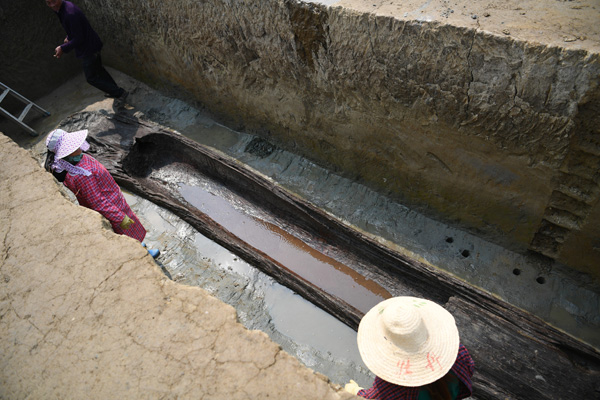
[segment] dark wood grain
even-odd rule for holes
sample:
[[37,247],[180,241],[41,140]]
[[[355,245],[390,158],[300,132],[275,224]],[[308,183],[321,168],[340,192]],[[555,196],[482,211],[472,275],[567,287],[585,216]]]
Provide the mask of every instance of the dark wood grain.
[[592,347],[554,328],[535,316],[510,305],[463,281],[395,251],[342,223],[308,202],[225,155],[203,146],[171,131],[122,115],[107,117],[88,113],[80,116],[90,131],[91,153],[106,166],[120,185],[174,213],[204,235],[231,251],[354,329],[358,326],[363,313],[298,276],[262,252],[242,241],[226,229],[176,195],[170,187],[151,177],[152,172],[173,164],[184,165],[187,170],[208,176],[226,185],[233,191],[301,229],[326,240],[328,245],[352,254],[373,277],[396,293],[427,298],[444,306],[455,316],[463,342],[470,351],[476,363],[474,399],[600,399],[600,354]]

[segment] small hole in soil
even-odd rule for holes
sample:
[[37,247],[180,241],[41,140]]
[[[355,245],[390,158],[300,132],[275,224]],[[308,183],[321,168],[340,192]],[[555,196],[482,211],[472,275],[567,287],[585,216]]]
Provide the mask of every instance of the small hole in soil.
[[546,283],[546,278],[541,276],[537,278],[536,277],[536,281],[540,284],[542,284]]
[[463,250],[461,253],[462,256],[466,258],[469,257],[470,253],[470,251],[468,250]]
[[521,274],[521,270],[517,268],[516,267],[513,271],[513,274],[517,276]]
[[447,237],[446,240],[447,243],[453,243],[454,239],[451,237]]

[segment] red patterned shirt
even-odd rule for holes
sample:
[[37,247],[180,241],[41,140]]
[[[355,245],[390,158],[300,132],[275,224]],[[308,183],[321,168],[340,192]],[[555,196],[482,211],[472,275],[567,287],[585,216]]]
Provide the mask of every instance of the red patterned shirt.
[[[368,389],[363,389],[358,391],[357,395],[367,399],[392,400],[418,400],[421,387],[408,387],[396,385],[388,382],[376,376],[372,387]],[[472,395],[472,385],[471,380],[474,370],[474,363],[466,348],[461,344],[459,348],[457,359],[450,370],[455,374],[459,381],[459,389],[457,399],[463,399]]]
[[[98,212],[110,221],[112,227],[115,233],[127,235],[142,242],[147,232],[127,203],[118,185],[105,167],[91,156],[84,154],[77,166],[85,169],[91,172],[90,176],[67,174],[64,183],[75,195],[80,205],[89,208]],[[119,227],[126,215],[136,222],[131,225],[129,229],[124,230]]]

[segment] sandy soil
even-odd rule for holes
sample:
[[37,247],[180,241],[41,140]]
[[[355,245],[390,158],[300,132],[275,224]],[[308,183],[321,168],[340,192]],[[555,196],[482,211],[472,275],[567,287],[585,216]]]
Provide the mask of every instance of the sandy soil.
[[515,39],[573,50],[586,50],[592,53],[598,53],[600,49],[600,0],[478,0],[474,1],[456,0],[341,0],[330,4],[334,6],[342,6],[362,12],[367,12],[383,16],[394,16],[401,19],[432,21],[481,30],[496,35],[509,36]]

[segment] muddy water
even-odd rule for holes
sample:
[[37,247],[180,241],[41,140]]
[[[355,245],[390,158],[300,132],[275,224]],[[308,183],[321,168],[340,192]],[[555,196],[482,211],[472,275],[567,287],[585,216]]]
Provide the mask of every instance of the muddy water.
[[445,270],[468,282],[497,296],[505,301],[534,314],[549,323],[579,338],[600,349],[600,336],[598,332],[600,316],[597,311],[600,304],[600,299],[594,286],[582,286],[578,279],[582,279],[560,264],[528,255],[517,254],[473,235],[422,215],[369,189],[363,185],[335,174],[301,157],[278,148],[263,139],[227,128],[206,117],[199,114],[194,125],[181,126],[182,134],[200,143],[213,147],[246,164],[321,208],[394,248],[426,263]]
[[275,224],[259,218],[247,207],[237,208],[231,203],[221,196],[217,193],[213,193],[203,187],[193,186],[182,184],[180,188],[180,192],[184,199],[241,239],[255,248],[263,252],[276,261],[289,271],[314,284],[327,292],[336,296],[365,313],[371,308],[383,300],[392,296],[389,292],[374,282],[368,280],[347,266],[311,247],[306,243]]
[[[433,266],[441,268],[474,285],[516,306],[532,313],[553,325],[599,348],[600,338],[597,333],[600,321],[597,311],[600,300],[594,286],[583,286],[567,268],[556,263],[548,264],[545,260],[515,253],[483,240],[469,233],[426,217],[357,183],[335,174],[302,157],[278,148],[263,139],[223,126],[210,117],[178,100],[161,97],[152,97],[151,119],[178,130],[186,137],[221,151],[256,170],[317,206],[395,249]],[[173,108],[189,110],[183,119],[180,112],[175,119],[170,113],[161,111]],[[155,104],[158,100],[162,101],[160,108]],[[140,108],[146,100],[140,98]]]
[[258,329],[266,333],[287,352],[297,358],[308,367],[327,376],[331,381],[343,385],[353,378],[363,387],[369,387],[374,377],[361,360],[356,343],[356,332],[289,289],[281,285],[235,255],[204,236],[173,214],[138,196],[125,192],[126,199],[148,230],[145,242],[151,247],[161,249],[161,255],[156,262],[175,280],[183,284],[199,286],[236,309],[240,322],[249,329]]
[[446,270],[464,280],[539,317],[600,349],[598,330],[600,322],[598,311],[600,301],[594,287],[583,286],[558,264],[548,265],[542,261],[508,251],[468,233],[428,218],[374,192],[359,183],[341,177],[299,156],[275,146],[250,134],[221,125],[204,112],[180,100],[161,95],[132,81],[131,102],[136,106],[132,116],[152,121],[176,130],[186,137],[216,149],[247,165],[335,216],[392,247],[424,262]]

